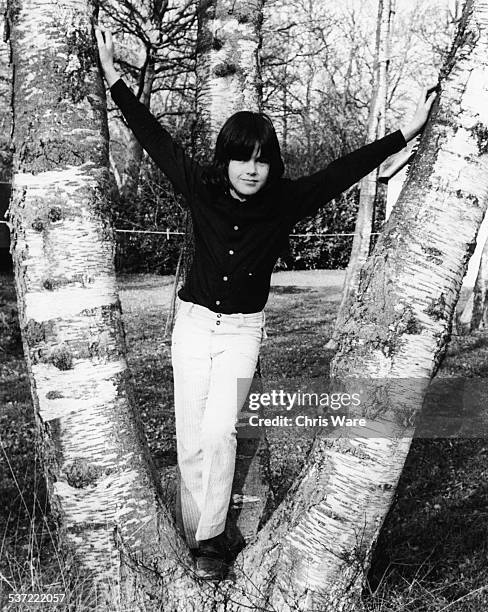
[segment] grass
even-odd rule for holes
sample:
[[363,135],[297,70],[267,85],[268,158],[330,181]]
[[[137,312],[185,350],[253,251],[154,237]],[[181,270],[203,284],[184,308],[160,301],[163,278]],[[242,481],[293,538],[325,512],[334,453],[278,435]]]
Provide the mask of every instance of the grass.
[[[367,612],[483,612],[488,609],[488,572],[486,561],[488,544],[488,439],[415,439],[391,509],[387,517],[376,547],[364,599]],[[10,278],[0,279],[0,398],[1,455],[0,468],[0,607],[7,612],[38,609],[34,605],[8,604],[8,592],[45,593],[70,593],[70,605],[38,605],[43,611],[64,609],[79,612],[97,609],[97,604],[86,591],[83,577],[69,578],[62,573],[63,564],[56,542],[56,530],[49,513],[45,488],[35,446],[33,411],[17,325],[13,285]],[[158,467],[168,469],[176,463],[168,338],[164,339],[164,326],[172,279],[146,276],[120,278],[121,293],[127,337],[129,363],[133,374],[135,399],[144,424],[152,454]],[[268,378],[312,378],[328,370],[329,353],[323,351],[338,304],[337,282],[322,287],[318,276],[314,286],[281,284],[273,287],[267,314],[268,339],[262,347],[262,370]],[[482,334],[453,339],[439,374],[483,378],[488,370],[488,343]],[[280,438],[276,444],[271,477],[280,498],[300,469],[300,459],[310,441]]]

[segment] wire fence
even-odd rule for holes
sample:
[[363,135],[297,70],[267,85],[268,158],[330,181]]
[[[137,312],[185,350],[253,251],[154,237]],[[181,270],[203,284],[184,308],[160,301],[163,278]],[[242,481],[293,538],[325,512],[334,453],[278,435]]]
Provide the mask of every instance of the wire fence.
[[[146,229],[128,220],[119,221],[131,223],[137,227],[114,228],[116,245],[115,252],[115,265],[118,272],[170,274],[174,273],[185,236],[185,231],[180,229],[160,228]],[[346,267],[350,256],[354,232],[292,232],[288,234],[288,246],[284,247],[276,266],[276,270],[340,269]],[[8,247],[8,231],[2,236],[2,227],[12,229],[8,222],[0,220],[0,247]],[[381,232],[372,232],[371,237],[373,247]]]
[[[114,232],[121,233],[164,235],[168,238],[173,235],[185,235],[185,231],[178,231],[166,229],[150,230],[124,229],[116,228]],[[290,233],[289,237],[328,237],[351,236],[355,236],[354,232],[346,233],[323,233],[319,232],[317,233]],[[9,227],[9,223],[5,221],[0,221],[0,223]],[[381,232],[372,232],[371,235],[379,235]]]
[[[116,241],[115,262],[117,271],[132,272],[146,272],[155,271],[159,274],[171,274],[176,265],[185,235],[185,231],[180,229],[160,228],[146,229],[133,223],[137,227],[114,228]],[[292,232],[288,234],[288,246],[285,245],[277,263],[277,269],[338,269],[346,267],[349,258],[354,232]],[[0,232],[0,246],[8,247],[8,236]],[[373,246],[381,232],[373,232],[371,236]],[[5,221],[0,221],[0,231],[3,227],[10,228],[9,223]]]

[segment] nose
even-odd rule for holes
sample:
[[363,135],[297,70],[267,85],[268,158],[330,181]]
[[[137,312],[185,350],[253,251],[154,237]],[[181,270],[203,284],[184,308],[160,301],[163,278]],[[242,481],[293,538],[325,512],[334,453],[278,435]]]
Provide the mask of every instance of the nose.
[[247,161],[246,168],[246,172],[249,174],[256,174],[256,164],[255,160],[251,159]]

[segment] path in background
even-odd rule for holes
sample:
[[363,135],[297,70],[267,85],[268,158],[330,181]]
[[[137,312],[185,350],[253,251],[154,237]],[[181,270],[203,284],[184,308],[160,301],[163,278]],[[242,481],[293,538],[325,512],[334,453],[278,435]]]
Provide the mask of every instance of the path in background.
[[[124,312],[132,312],[143,307],[156,307],[161,306],[168,309],[175,276],[162,276],[146,274],[136,274],[134,275],[119,275],[121,301]],[[284,286],[301,287],[320,287],[327,291],[327,299],[339,301],[345,270],[308,270],[306,271],[283,271],[272,274],[271,288]],[[273,292],[270,298],[270,305],[272,304]]]
[[[154,308],[162,307],[166,311],[169,305],[174,280],[174,276],[161,276],[149,274],[118,275],[120,295],[123,311],[127,313],[134,312],[143,308]],[[281,271],[273,274],[271,280],[271,293],[267,308],[273,308],[275,297],[274,287],[279,292],[282,287],[311,288],[317,288],[323,291],[323,299],[334,302],[340,300],[345,270],[307,270],[303,271]],[[466,297],[466,291],[463,287],[457,309],[461,311]]]

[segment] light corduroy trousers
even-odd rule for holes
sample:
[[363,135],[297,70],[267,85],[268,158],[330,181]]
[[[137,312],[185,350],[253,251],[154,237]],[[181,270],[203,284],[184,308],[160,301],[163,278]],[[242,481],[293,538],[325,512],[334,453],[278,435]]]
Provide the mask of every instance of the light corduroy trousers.
[[197,545],[197,541],[211,538],[224,531],[235,467],[236,447],[236,423],[253,378],[264,331],[265,317],[264,311],[248,314],[217,314],[204,307],[178,299],[176,316],[172,339],[172,356],[178,465],[180,473],[180,492],[181,516],[187,543],[192,548]]

